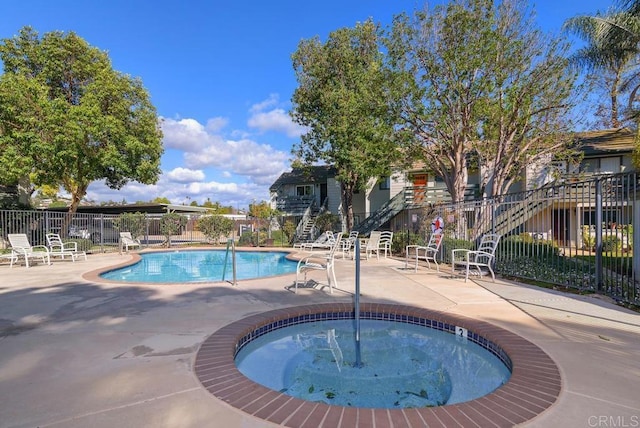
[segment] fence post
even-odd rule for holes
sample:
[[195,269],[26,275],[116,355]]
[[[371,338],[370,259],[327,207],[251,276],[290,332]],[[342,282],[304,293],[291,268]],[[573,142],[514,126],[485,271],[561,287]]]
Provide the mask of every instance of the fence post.
[[603,212],[602,189],[602,182],[600,178],[595,179],[595,199],[596,204],[595,217],[595,252],[596,250],[595,259],[595,273],[597,290],[602,292],[603,284],[603,247],[602,243],[603,227]]

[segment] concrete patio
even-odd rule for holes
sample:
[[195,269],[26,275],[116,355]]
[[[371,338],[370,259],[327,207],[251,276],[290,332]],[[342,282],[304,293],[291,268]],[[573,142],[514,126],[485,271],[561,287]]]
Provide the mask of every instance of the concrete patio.
[[[266,427],[274,425],[244,413],[213,397],[200,383],[192,370],[197,350],[204,339],[223,326],[247,316],[278,308],[316,303],[352,302],[354,287],[353,261],[337,259],[339,289],[328,295],[328,289],[301,289],[297,295],[285,288],[293,283],[293,275],[239,282],[236,287],[227,283],[158,285],[118,284],[94,280],[84,274],[128,261],[131,255],[90,255],[88,261],[56,261],[50,266],[40,264],[31,267],[0,265],[0,427]],[[429,269],[403,270],[404,260],[384,259],[362,261],[362,301],[411,305],[486,321],[524,337],[545,351],[559,367],[563,385],[557,403],[522,427],[640,427],[640,314],[615,306],[603,297],[576,295],[504,281],[468,281],[452,277],[444,265],[441,274]],[[407,426],[407,421],[391,421],[390,426]],[[317,272],[314,277],[324,282],[323,272]]]

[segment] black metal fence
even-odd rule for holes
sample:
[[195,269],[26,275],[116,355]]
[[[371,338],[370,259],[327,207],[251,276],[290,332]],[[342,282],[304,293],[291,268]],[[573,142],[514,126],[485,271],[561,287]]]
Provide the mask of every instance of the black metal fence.
[[496,271],[505,276],[543,282],[573,289],[603,293],[619,301],[640,305],[640,286],[638,277],[640,257],[634,255],[634,248],[640,245],[638,228],[632,226],[640,222],[640,208],[639,201],[640,181],[636,173],[590,177],[590,179],[566,181],[534,190],[456,204],[446,203],[411,207],[403,211],[381,227],[395,232],[394,254],[402,254],[406,245],[425,241],[431,231],[431,224],[436,217],[441,217],[445,224],[445,236],[440,255],[444,262],[449,262],[451,249],[472,247],[484,233],[499,233],[502,237],[496,256]]

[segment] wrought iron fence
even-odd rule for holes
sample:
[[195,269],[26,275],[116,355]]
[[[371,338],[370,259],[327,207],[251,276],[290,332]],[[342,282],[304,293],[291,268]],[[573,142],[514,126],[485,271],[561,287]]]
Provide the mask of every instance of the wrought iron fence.
[[224,245],[228,238],[233,238],[239,245],[252,246],[289,246],[289,239],[281,230],[280,224],[284,224],[284,219],[274,219],[270,227],[269,220],[253,219],[234,220],[234,227],[229,235],[225,234],[213,239],[207,236],[199,229],[198,224],[203,215],[199,214],[182,214],[186,219],[186,223],[178,232],[168,236],[164,234],[160,225],[164,214],[98,214],[76,213],[72,215],[65,212],[42,210],[0,210],[0,252],[9,250],[7,235],[13,233],[23,233],[27,235],[31,245],[46,245],[46,233],[57,233],[65,240],[73,240],[79,242],[83,250],[92,253],[119,251],[120,232],[129,232],[141,242],[143,248],[154,247],[201,245]]
[[395,254],[402,253],[406,245],[425,241],[431,231],[431,223],[438,215],[445,221],[445,239],[441,248],[441,258],[448,263],[452,248],[471,248],[484,233],[499,233],[502,237],[496,256],[496,271],[504,276],[542,282],[585,291],[597,291],[622,302],[640,305],[640,284],[636,273],[640,268],[640,253],[633,251],[640,243],[637,228],[634,234],[633,225],[640,223],[640,208],[639,201],[640,181],[636,172],[593,177],[582,180],[565,181],[534,190],[456,204],[446,203],[427,205],[405,210],[381,227],[396,231]]

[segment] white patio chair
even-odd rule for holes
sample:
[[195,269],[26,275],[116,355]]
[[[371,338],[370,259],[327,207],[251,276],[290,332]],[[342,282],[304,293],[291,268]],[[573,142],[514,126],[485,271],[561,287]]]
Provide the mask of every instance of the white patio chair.
[[469,274],[472,267],[476,269],[480,277],[483,273],[481,269],[486,268],[492,276],[493,283],[495,280],[495,275],[492,266],[495,260],[495,252],[501,237],[499,234],[485,234],[482,237],[477,249],[476,250],[462,249],[456,249],[452,250],[452,256],[451,260],[452,268],[452,273],[455,274],[456,265],[465,268],[465,282],[468,281]]
[[[336,252],[342,245],[341,241],[342,233],[338,233],[335,237],[336,241],[331,249],[331,251],[323,256],[319,254],[313,254],[300,259],[297,265],[295,282],[294,284],[296,293],[297,293],[300,275],[304,274],[304,280],[303,285],[307,285],[307,274],[311,271],[326,271],[327,275],[327,279],[331,294],[333,291],[333,286],[337,287],[337,282],[334,269],[335,255]],[[324,262],[320,262],[319,259],[324,259]]]
[[140,248],[141,244],[139,240],[133,238],[130,232],[120,232],[120,252],[122,252],[123,247],[127,253],[128,252],[130,247],[136,247]]
[[390,256],[391,254],[391,249],[393,238],[393,232],[391,231],[382,231],[380,237],[379,246],[379,250],[384,251],[384,257],[387,258],[389,254]]
[[87,259],[86,252],[78,250],[78,246],[77,242],[63,242],[59,235],[60,234],[48,233],[46,236],[47,244],[50,253],[50,257],[59,257],[63,260],[65,256],[69,256],[74,263],[77,257],[83,256],[86,261]]
[[380,247],[381,231],[372,231],[369,237],[366,242],[365,253],[367,260],[372,257],[374,251],[378,260],[379,260],[380,252]]
[[[417,272],[419,260],[425,260],[429,269],[430,269],[430,262],[434,262],[437,271],[439,272],[439,267],[437,259],[440,247],[444,239],[444,234],[436,233],[432,233],[427,244],[425,245],[408,245],[406,248],[406,263],[408,266],[408,260],[415,257],[415,266],[414,271]],[[413,257],[411,253],[413,250]]]
[[352,256],[352,252],[355,251],[355,243],[359,236],[359,231],[351,231],[347,237],[342,239],[342,245],[341,252],[342,250],[343,260],[347,256]]
[[51,265],[49,249],[43,245],[38,245],[32,246],[30,243],[26,234],[8,234],[8,239],[10,243],[13,255],[15,255],[15,259],[12,256],[10,266],[11,266],[21,258],[25,259],[25,266],[29,268],[29,260],[38,258],[48,265]]

